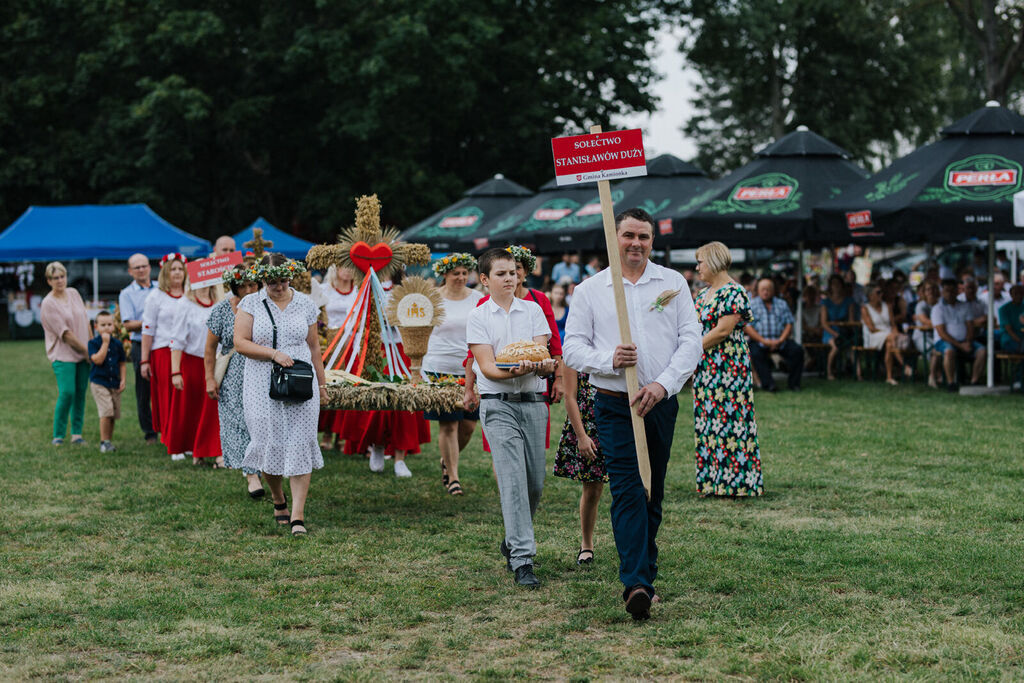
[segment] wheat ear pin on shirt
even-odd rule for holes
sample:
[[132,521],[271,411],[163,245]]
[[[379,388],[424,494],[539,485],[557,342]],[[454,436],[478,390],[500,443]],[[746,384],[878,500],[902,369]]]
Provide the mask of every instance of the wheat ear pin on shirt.
[[663,312],[665,306],[675,298],[680,293],[681,289],[670,290],[666,290],[661,293],[650,306],[649,310],[656,310],[659,312]]

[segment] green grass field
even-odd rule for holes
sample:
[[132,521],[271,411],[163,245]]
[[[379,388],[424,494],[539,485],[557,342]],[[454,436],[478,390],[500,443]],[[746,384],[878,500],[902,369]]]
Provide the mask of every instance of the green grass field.
[[[756,396],[767,495],[755,500],[702,499],[695,495],[691,399],[685,390],[667,488],[658,592],[665,598],[650,622],[634,624],[623,610],[605,497],[599,518],[595,567],[581,571],[576,565],[578,485],[549,476],[537,520],[539,591],[516,590],[497,550],[502,528],[495,485],[476,436],[463,456],[463,498],[450,498],[441,487],[434,444],[410,459],[412,480],[369,473],[364,460],[330,453],[325,468],[315,473],[307,513],[310,536],[294,540],[273,523],[271,504],[248,500],[241,474],[172,463],[161,448],[143,445],[130,399],[114,439],[121,451],[100,456],[95,406],[89,398],[85,448],[49,446],[55,384],[40,341],[0,344],[5,362],[0,412],[0,679],[156,678],[245,679],[513,678],[598,679],[1017,679],[1024,678],[1024,495],[1023,399],[1019,396],[968,398],[911,386],[809,380],[801,393]],[[552,415],[556,435],[565,413],[559,406]]]

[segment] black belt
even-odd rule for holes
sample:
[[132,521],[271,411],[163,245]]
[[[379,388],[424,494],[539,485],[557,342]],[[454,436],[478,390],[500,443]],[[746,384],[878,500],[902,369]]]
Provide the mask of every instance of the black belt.
[[537,392],[527,392],[523,393],[489,393],[481,394],[481,399],[495,399],[510,402],[544,402],[546,399],[545,394]]

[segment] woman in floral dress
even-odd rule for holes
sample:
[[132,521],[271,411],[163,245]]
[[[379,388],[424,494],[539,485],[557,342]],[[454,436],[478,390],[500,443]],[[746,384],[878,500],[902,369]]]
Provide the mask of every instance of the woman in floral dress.
[[710,242],[696,251],[698,277],[709,286],[698,295],[696,305],[703,330],[703,355],[693,378],[696,453],[696,480],[698,492],[706,496],[758,496],[764,492],[754,411],[749,350],[743,327],[753,320],[746,291],[727,274],[731,259],[727,246],[719,242]]
[[593,534],[596,523],[598,504],[605,483],[609,479],[605,471],[604,456],[598,444],[593,405],[594,393],[587,374],[578,373],[566,367],[563,374],[565,383],[566,419],[557,449],[553,471],[553,475],[571,479],[583,483],[579,507],[582,542],[577,557],[577,564],[583,566],[591,564],[594,558]]

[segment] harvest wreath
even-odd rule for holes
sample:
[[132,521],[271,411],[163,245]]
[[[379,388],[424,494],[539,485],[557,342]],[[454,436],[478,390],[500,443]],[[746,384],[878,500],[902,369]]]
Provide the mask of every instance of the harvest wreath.
[[[424,245],[405,243],[399,240],[397,229],[380,229],[380,203],[375,195],[361,197],[357,202],[356,225],[341,231],[338,244],[313,246],[306,261],[312,268],[325,269],[331,265],[350,266],[356,271],[357,296],[342,326],[329,336],[322,351],[326,375],[327,408],[345,410],[451,411],[462,406],[463,388],[454,381],[427,382],[420,379],[419,366],[432,330],[443,318],[442,300],[434,285],[420,278],[411,277],[392,289],[389,297],[380,279],[389,277],[407,264],[422,265],[429,263],[429,249]],[[404,350],[393,335],[381,335],[383,326],[396,326],[404,343]]]

